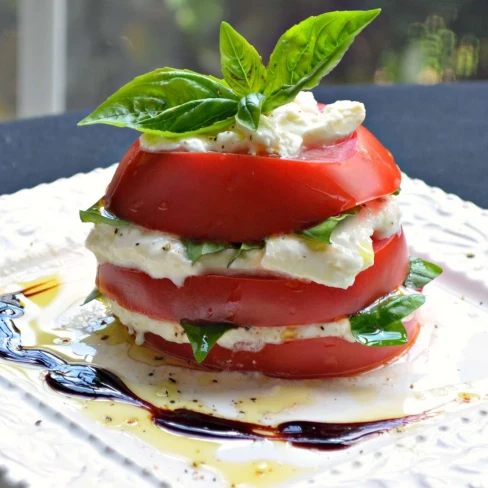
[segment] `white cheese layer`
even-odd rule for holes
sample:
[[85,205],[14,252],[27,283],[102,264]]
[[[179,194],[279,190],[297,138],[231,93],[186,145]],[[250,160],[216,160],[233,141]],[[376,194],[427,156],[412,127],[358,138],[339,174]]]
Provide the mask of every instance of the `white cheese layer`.
[[[307,339],[323,337],[338,337],[350,342],[355,342],[348,319],[341,319],[332,323],[277,327],[237,327],[226,332],[217,342],[222,348],[237,350],[258,351],[268,344],[280,344],[292,340]],[[139,313],[130,311],[119,305],[116,301],[104,297],[104,301],[112,314],[119,318],[121,323],[128,327],[130,333],[135,335],[136,343],[140,345],[144,342],[145,334],[151,332],[170,342],[179,343],[190,343],[184,330],[178,322],[156,320]]]
[[348,101],[338,101],[328,105],[321,111],[318,107],[312,92],[300,92],[294,101],[278,108],[267,115],[261,115],[258,131],[252,132],[236,122],[229,130],[218,133],[176,138],[166,138],[148,134],[143,134],[140,139],[140,145],[143,150],[152,152],[165,151],[212,152],[242,153],[255,155],[260,153],[275,154],[285,157],[295,157],[304,149],[326,145],[351,135],[364,121],[366,114],[364,105],[360,102]]
[[117,229],[110,225],[97,224],[88,236],[86,245],[95,255],[100,264],[109,263],[123,267],[141,270],[156,279],[168,278],[178,286],[182,285],[187,277],[211,273],[226,274],[246,273],[261,274],[265,273],[307,280],[328,286],[346,289],[353,284],[357,274],[374,264],[374,254],[371,237],[386,238],[400,232],[400,209],[394,197],[387,197],[370,202],[362,207],[359,213],[340,222],[331,233],[331,245],[316,244],[295,234],[272,236],[266,239],[264,248],[245,252],[228,267],[228,263],[235,254],[235,250],[225,250],[217,253],[205,255],[193,264],[187,256],[185,247],[177,237],[166,233],[145,230],[134,225]]

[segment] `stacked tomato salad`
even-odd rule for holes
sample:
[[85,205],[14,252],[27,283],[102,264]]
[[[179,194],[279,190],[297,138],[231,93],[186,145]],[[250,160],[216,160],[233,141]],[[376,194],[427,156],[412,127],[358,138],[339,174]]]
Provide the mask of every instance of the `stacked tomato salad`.
[[255,49],[228,24],[222,23],[220,44],[223,79],[171,68],[158,69],[128,83],[79,124],[103,123],[133,128],[143,133],[123,157],[103,199],[80,214],[83,221],[95,223],[86,243],[98,260],[97,287],[87,300],[100,297],[115,316],[135,335],[137,344],[145,342],[162,353],[211,369],[256,372],[286,378],[311,378],[356,374],[376,367],[402,354],[416,339],[420,327],[415,312],[425,301],[420,289],[442,271],[438,266],[408,255],[396,196],[400,190],[401,174],[390,152],[362,125],[366,115],[363,103],[342,100],[325,105],[318,104],[309,90],[336,66],[358,33],[378,15],[380,10],[334,12],[312,17],[291,28],[279,40],[266,67]]

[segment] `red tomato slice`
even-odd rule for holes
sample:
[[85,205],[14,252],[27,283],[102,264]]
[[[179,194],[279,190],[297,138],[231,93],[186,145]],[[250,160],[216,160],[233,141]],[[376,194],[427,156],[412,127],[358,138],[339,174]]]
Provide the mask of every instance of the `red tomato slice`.
[[179,321],[183,319],[222,322],[228,321],[239,325],[258,326],[280,326],[330,322],[338,317],[355,313],[400,286],[407,276],[409,267],[408,252],[403,233],[374,243],[375,264],[358,275],[353,286],[343,289],[328,287],[295,279],[227,275],[208,275],[188,277],[180,289],[168,279],[154,279],[142,272],[107,264],[101,265],[98,270],[97,285],[102,294],[117,301],[124,308],[158,319]]
[[297,160],[274,157],[224,153],[165,152],[153,153],[142,151],[137,140],[123,158],[107,191],[105,201],[107,208],[117,216],[145,228],[173,233],[186,238],[231,242],[247,242],[261,240],[270,235],[278,233],[288,233],[311,225],[330,216],[336,215],[356,205],[394,192],[400,186],[401,174],[390,152],[363,126],[348,139],[333,146],[308,152],[308,157],[317,158]]
[[[329,337],[313,339],[297,340],[275,345],[271,344],[266,345],[258,352],[240,351],[235,351],[218,346],[214,346],[202,364],[206,368],[211,369],[237,371],[257,371],[269,376],[291,379],[308,378],[321,378],[335,376],[355,375],[378,367],[396,358],[412,346],[418,335],[420,326],[415,318],[405,323],[409,342],[403,346],[373,347],[364,346],[358,343],[352,343],[336,337]],[[154,334],[150,333],[145,335],[147,344],[162,353],[196,364],[190,344],[179,344],[170,342]]]

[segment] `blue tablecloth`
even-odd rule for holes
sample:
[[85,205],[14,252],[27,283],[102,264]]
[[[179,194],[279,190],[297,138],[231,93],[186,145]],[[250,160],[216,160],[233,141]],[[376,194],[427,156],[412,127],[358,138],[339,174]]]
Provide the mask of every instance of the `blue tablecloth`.
[[[321,87],[315,91],[317,100],[328,103],[340,99],[358,100],[365,103],[367,110],[366,126],[392,151],[398,164],[404,172],[476,203],[488,209],[488,170],[488,82],[474,82],[431,86],[345,86]],[[76,123],[89,111],[80,111],[61,115],[0,124],[0,194],[8,193],[100,167],[111,165],[119,159],[137,136],[137,132],[106,126],[76,127]]]

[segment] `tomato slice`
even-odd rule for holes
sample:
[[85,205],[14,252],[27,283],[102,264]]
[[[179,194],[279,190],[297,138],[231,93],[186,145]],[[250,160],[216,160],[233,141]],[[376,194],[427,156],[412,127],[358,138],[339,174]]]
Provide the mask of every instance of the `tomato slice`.
[[284,159],[278,157],[223,153],[162,152],[156,153],[142,151],[137,140],[123,158],[105,196],[105,205],[116,216],[148,229],[164,231],[188,238],[230,242],[247,242],[261,240],[270,235],[278,233],[288,233],[311,225],[330,216],[336,215],[356,205],[394,192],[400,186],[401,174],[390,152],[364,127],[360,127],[349,139],[330,147],[308,151],[302,159]]
[[[420,325],[415,318],[405,323],[409,342],[402,346],[370,347],[356,343],[352,343],[338,337],[330,337],[290,341],[282,344],[267,344],[260,350],[256,352],[244,351],[236,351],[223,348],[218,345],[214,346],[202,364],[206,369],[237,371],[257,371],[269,376],[291,379],[308,378],[320,378],[338,376],[355,375],[378,367],[396,358],[410,348],[416,340],[420,330]],[[170,342],[149,332],[146,336],[146,343],[160,352],[186,361],[192,364],[196,364],[190,344],[179,344]]]
[[387,294],[402,284],[408,273],[409,265],[407,245],[403,233],[390,238],[374,242],[375,264],[357,276],[354,284],[347,289],[333,288],[294,279],[256,276],[212,275],[193,276],[186,279],[182,287],[178,288],[168,279],[154,279],[142,272],[107,264],[101,265],[98,270],[97,285],[102,294],[116,301],[126,309],[146,315],[155,319],[179,321],[183,319],[222,322],[229,321],[238,325],[257,326],[279,326],[329,322],[341,316],[349,315],[363,309],[378,298]]

